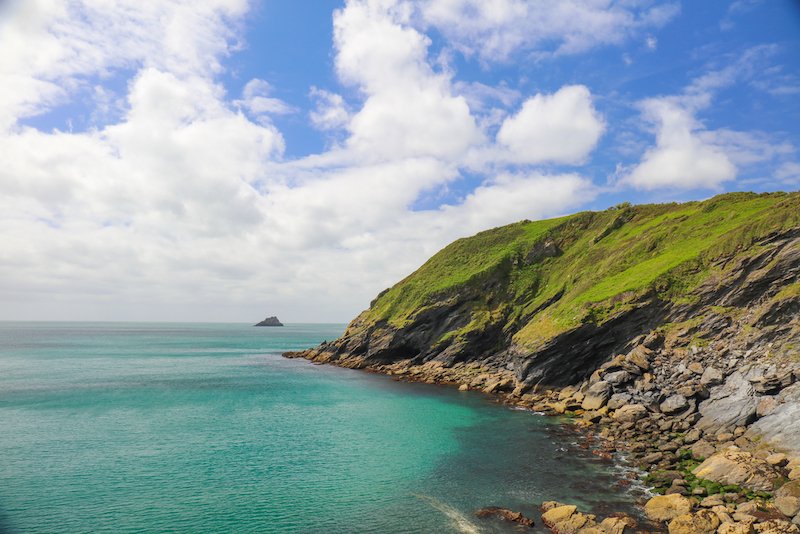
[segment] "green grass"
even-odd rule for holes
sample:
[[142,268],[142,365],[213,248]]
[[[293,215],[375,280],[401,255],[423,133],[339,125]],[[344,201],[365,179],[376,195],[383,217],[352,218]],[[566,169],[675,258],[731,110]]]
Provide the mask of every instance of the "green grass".
[[[718,196],[703,202],[635,206],[623,205],[601,212],[584,212],[561,218],[532,222],[526,221],[482,232],[472,237],[457,240],[432,257],[415,272],[379,296],[362,318],[364,326],[383,321],[398,328],[409,324],[422,309],[464,301],[469,308],[470,322],[443,335],[442,341],[453,341],[500,321],[517,344],[533,349],[557,335],[587,322],[601,323],[637,304],[645,294],[677,302],[692,301],[692,292],[700,283],[723,279],[733,263],[717,264],[718,258],[741,258],[760,250],[759,240],[779,230],[800,226],[800,193],[735,193]],[[800,291],[797,284],[781,292],[780,297],[796,296]]]

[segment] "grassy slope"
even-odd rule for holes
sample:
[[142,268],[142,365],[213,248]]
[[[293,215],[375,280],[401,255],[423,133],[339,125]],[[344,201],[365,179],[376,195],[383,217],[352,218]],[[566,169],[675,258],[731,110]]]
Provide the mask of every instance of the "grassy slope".
[[[478,296],[471,301],[472,321],[466,326],[446,334],[441,341],[461,337],[492,322],[501,321],[517,344],[533,349],[559,334],[588,321],[599,323],[635,302],[642,294],[655,290],[661,298],[675,300],[690,299],[692,289],[712,276],[724,276],[723,267],[715,266],[714,259],[724,255],[753,253],[753,242],[774,231],[800,225],[800,194],[765,194],[735,193],[715,197],[707,201],[679,204],[620,206],[601,212],[585,212],[556,219],[532,222],[526,221],[490,230],[454,242],[435,255],[414,273],[380,296],[362,318],[368,324],[383,320],[396,327],[407,325],[419,311],[472,288]],[[552,258],[535,253],[544,241],[553,241],[561,248],[561,254]]]

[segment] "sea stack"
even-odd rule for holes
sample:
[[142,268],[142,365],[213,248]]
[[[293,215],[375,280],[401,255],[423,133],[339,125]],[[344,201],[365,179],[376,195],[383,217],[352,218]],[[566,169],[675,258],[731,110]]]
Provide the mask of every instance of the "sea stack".
[[255,326],[284,326],[279,320],[276,316],[271,316],[254,325]]

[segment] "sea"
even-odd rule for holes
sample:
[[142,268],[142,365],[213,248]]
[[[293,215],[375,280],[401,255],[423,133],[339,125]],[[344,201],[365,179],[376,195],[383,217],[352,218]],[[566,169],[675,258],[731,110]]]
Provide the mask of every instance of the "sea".
[[[283,351],[304,349],[340,336],[345,325],[303,324],[259,328],[242,324],[0,322],[0,532],[7,533],[256,533],[441,533],[543,532],[537,511],[541,501],[554,500],[578,505],[584,512],[632,511],[638,495],[621,466],[593,454],[573,427],[558,419],[500,405],[487,395],[440,386],[395,381],[391,377],[281,357]],[[533,517],[538,526],[528,530],[501,520],[476,518],[475,511],[486,506],[506,507]]]

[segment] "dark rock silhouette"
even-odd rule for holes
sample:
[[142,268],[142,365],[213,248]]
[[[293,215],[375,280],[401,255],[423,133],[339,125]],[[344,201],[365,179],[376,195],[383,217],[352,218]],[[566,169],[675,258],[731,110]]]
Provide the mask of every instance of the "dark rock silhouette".
[[255,326],[284,326],[278,319],[276,316],[271,316],[254,325]]

